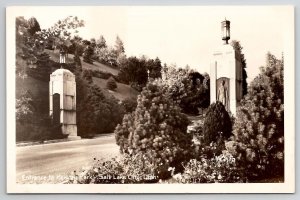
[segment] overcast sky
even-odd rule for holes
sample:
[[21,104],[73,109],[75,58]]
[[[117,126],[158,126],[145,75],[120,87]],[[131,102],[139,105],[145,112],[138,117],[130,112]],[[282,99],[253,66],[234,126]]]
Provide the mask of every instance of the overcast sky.
[[286,32],[285,23],[288,19],[287,10],[282,7],[258,6],[231,7],[233,6],[222,7],[172,6],[152,7],[129,7],[30,7],[17,10],[17,16],[24,16],[28,18],[32,16],[36,17],[42,29],[48,28],[60,19],[62,19],[70,15],[77,16],[85,21],[85,27],[80,29],[79,35],[85,39],[98,38],[102,34],[107,41],[108,45],[113,45],[117,34],[123,40],[127,56],[133,55],[138,56],[145,55],[150,58],[159,57],[163,63],[172,64],[176,63],[180,68],[188,65],[192,68],[196,69],[200,72],[209,72],[209,68],[211,59],[211,53],[219,46],[224,44],[221,38],[221,21],[225,19],[231,20],[231,39],[240,40],[246,58],[249,81],[255,77],[259,71],[259,67],[265,64],[265,55],[269,51],[280,58],[286,41]]

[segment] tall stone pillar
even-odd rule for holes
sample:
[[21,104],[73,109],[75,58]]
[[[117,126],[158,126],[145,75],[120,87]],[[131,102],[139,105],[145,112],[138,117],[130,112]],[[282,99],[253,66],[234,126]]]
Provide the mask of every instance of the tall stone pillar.
[[75,75],[67,69],[58,69],[53,72],[50,76],[49,90],[50,114],[53,118],[53,122],[58,124],[56,125],[61,125],[62,134],[66,135],[70,139],[77,139],[81,138],[77,136],[76,113],[76,88]]
[[[225,102],[224,105],[227,111],[236,116],[236,110],[238,103],[242,97],[242,87],[241,83],[242,77],[242,64],[240,58],[240,56],[234,49],[231,45],[226,44],[219,47],[213,54],[210,69],[211,84],[210,91],[210,99],[211,103],[218,101]],[[219,94],[224,91],[222,95]]]

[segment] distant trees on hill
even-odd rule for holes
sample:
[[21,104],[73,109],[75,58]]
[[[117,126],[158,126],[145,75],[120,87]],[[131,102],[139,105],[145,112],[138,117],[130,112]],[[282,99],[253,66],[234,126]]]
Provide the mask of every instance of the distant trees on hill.
[[102,49],[100,48],[106,48],[107,46],[106,41],[103,35],[100,35],[99,39],[98,39],[96,44],[98,48]]
[[120,62],[119,67],[120,71],[118,75],[119,79],[123,82],[131,85],[136,89],[140,91],[146,84],[148,80],[148,71],[149,73],[149,78],[155,79],[156,78],[160,78],[161,76],[161,68],[162,68],[160,59],[159,58],[153,59],[148,59],[145,57],[138,58],[136,57],[128,57],[130,58],[125,58],[121,61]]
[[[45,48],[63,48],[67,52],[69,47],[73,46],[73,52],[77,48],[75,44],[79,43],[80,39],[79,37],[74,37],[73,44],[70,42],[72,34],[71,33],[77,31],[77,28],[84,26],[84,22],[76,17],[70,16],[62,20],[60,20],[51,27],[50,28],[41,30],[38,22],[35,18],[31,18],[27,20],[23,17],[16,17],[16,53],[18,58],[21,57],[25,61],[26,65],[17,65],[17,74],[21,76],[30,75],[38,79],[43,80],[49,80],[49,76],[53,69],[60,67],[55,61],[51,60],[49,55],[44,52]],[[69,64],[66,64],[67,69]],[[23,74],[28,73],[30,74]]]
[[117,57],[118,56],[123,53],[125,53],[125,50],[123,42],[119,37],[118,35],[116,38],[115,45],[115,49]]
[[92,58],[94,54],[94,48],[92,44],[90,42],[89,46],[88,44],[84,50],[83,55],[83,61],[88,63],[93,64],[93,60]]
[[96,40],[92,38],[91,40],[83,40],[82,43],[84,47],[83,56],[85,62],[93,64],[93,61],[97,61],[101,63],[106,64],[113,67],[118,67],[118,58],[121,57],[126,57],[125,54],[125,48],[123,42],[118,35],[114,46],[110,46],[106,44],[106,41],[103,35],[100,35],[100,37],[96,42]]

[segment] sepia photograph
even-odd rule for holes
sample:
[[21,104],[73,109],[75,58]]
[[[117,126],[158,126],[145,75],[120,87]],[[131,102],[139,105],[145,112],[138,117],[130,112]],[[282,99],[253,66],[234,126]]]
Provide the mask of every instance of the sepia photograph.
[[16,6],[6,8],[7,58],[7,193],[291,193],[295,192],[295,53],[294,6],[288,6],[72,6]]

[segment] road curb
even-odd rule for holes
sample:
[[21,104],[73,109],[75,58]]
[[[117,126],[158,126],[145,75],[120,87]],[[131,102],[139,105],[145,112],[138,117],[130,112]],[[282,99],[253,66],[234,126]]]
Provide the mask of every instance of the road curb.
[[69,142],[80,141],[84,140],[95,139],[103,137],[113,136],[115,134],[111,133],[106,133],[108,134],[98,134],[96,135],[92,138],[83,138],[76,140],[66,138],[62,139],[51,140],[43,141],[27,142],[21,142],[16,144],[17,147],[19,147],[32,146],[37,145],[50,144],[54,143]]

